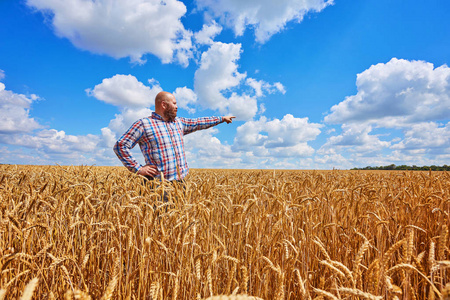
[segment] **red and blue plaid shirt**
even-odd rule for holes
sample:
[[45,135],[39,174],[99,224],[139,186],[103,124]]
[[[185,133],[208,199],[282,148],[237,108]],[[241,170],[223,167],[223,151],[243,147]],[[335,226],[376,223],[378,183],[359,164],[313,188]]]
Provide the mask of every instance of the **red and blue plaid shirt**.
[[185,156],[183,136],[195,131],[209,128],[223,122],[223,117],[206,117],[193,119],[178,117],[172,122],[164,121],[160,115],[153,112],[151,117],[144,118],[137,121],[130,127],[116,143],[113,149],[117,156],[130,171],[136,172],[142,167],[131,154],[130,150],[138,143],[146,163],[156,166],[159,172],[163,173],[166,180],[181,180],[187,175],[189,170]]

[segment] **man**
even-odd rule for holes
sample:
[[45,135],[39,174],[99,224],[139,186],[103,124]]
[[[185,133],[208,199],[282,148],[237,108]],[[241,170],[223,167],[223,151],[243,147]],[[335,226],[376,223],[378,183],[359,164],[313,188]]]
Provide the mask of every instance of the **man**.
[[[143,118],[135,122],[116,143],[114,147],[114,151],[123,164],[131,171],[144,176],[148,179],[159,178],[162,172],[165,179],[171,181],[176,180],[180,181],[187,175],[189,170],[185,156],[183,136],[197,130],[206,129],[224,122],[231,123],[234,116],[214,117],[207,117],[192,119],[177,117],[177,103],[175,97],[171,93],[165,92],[159,92],[155,99],[155,110],[150,117]],[[142,153],[145,159],[146,165],[142,166],[135,160],[130,151],[138,142]]]

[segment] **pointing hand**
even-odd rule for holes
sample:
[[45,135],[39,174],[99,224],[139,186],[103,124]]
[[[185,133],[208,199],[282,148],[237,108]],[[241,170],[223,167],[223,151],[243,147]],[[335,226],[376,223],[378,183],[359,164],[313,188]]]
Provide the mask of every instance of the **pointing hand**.
[[237,117],[233,116],[224,116],[223,119],[227,124],[232,123],[232,119]]

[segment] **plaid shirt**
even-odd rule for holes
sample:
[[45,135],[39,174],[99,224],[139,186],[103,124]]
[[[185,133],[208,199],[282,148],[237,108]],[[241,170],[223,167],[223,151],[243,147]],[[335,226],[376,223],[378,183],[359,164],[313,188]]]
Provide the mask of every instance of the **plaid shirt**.
[[[159,172],[163,173],[166,180],[178,180],[182,179],[187,175],[189,170],[185,156],[183,136],[195,131],[209,128],[223,122],[223,117],[207,117],[192,119],[178,117],[172,122],[164,121],[161,116],[153,112],[151,117],[144,118],[137,121],[130,127],[116,143],[113,149],[117,156],[128,169],[133,172],[137,172],[142,166],[135,160],[130,151],[138,142],[146,163],[156,166]],[[179,174],[177,174],[177,165],[179,170]]]

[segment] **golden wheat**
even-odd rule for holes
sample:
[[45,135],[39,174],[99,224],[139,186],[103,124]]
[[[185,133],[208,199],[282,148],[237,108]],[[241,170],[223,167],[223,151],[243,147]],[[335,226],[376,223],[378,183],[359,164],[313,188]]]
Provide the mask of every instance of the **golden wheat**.
[[[109,167],[14,166],[0,164],[0,299],[74,299],[310,299],[317,298],[340,299],[346,297],[373,299],[448,297],[450,277],[449,266],[450,257],[448,228],[450,211],[450,174],[446,172],[328,171],[192,170],[184,185],[164,183],[145,184],[141,178],[123,168]],[[163,203],[160,199],[166,193],[170,202]]]

